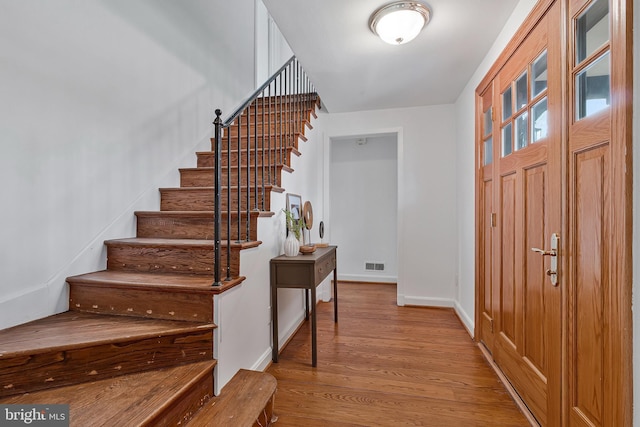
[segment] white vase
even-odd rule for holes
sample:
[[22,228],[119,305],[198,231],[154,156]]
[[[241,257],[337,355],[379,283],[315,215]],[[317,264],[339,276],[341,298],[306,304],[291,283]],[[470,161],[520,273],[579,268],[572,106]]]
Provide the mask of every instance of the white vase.
[[285,240],[284,245],[284,252],[285,256],[292,257],[298,255],[300,245],[299,241],[291,231]]

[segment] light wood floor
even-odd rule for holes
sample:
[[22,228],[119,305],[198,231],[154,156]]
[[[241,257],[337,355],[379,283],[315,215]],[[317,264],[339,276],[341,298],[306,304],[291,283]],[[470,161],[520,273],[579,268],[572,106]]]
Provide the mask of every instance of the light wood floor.
[[529,425],[452,310],[396,306],[396,286],[390,285],[340,283],[339,288],[339,324],[333,324],[333,303],[319,303],[318,308],[318,367],[311,368],[310,335],[309,322],[305,323],[281,353],[280,362],[269,367],[267,371],[276,377],[278,382],[275,404],[278,427],[351,426],[525,426]]

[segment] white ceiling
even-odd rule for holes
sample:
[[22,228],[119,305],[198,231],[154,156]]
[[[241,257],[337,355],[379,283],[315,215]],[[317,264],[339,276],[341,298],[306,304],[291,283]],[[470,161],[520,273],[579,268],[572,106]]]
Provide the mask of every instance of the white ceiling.
[[453,103],[485,55],[516,5],[518,0],[429,0],[425,3],[431,10],[431,21],[418,37],[408,44],[397,46],[387,45],[369,30],[368,21],[371,13],[389,1],[381,0],[262,0],[301,63],[310,76],[328,111],[333,112],[344,112]]

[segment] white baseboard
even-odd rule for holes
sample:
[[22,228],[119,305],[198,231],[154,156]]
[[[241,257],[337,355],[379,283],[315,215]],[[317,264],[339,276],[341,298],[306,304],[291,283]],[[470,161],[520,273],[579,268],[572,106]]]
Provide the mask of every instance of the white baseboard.
[[397,276],[377,275],[364,275],[346,274],[342,274],[338,273],[338,280],[341,281],[366,282],[397,283]]
[[475,323],[465,310],[464,310],[457,300],[454,306],[455,311],[465,327],[472,338],[474,337]]
[[420,297],[410,296],[398,294],[397,301],[399,306],[409,305],[431,307],[441,307],[454,308],[454,300],[449,298],[436,298]]
[[251,370],[259,371],[263,371],[268,367],[272,360],[272,349],[268,347],[258,360],[251,368]]
[[279,333],[278,344],[278,348],[281,349],[295,333],[298,329],[305,319],[305,314],[303,309],[300,315],[295,318],[286,329],[284,333]]

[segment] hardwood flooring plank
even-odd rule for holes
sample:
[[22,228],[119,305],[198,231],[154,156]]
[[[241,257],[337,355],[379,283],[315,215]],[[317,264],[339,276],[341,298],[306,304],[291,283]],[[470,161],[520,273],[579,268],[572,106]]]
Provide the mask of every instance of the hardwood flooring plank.
[[312,368],[310,362],[310,325],[304,324],[281,352],[280,363],[270,365],[268,370],[278,381],[275,412],[278,426],[402,426],[407,425],[446,426],[525,426],[529,425],[452,310],[417,307],[398,307],[395,302],[397,287],[350,283],[339,285],[339,324],[333,322],[333,304],[321,303],[317,306],[318,326],[318,367]]

